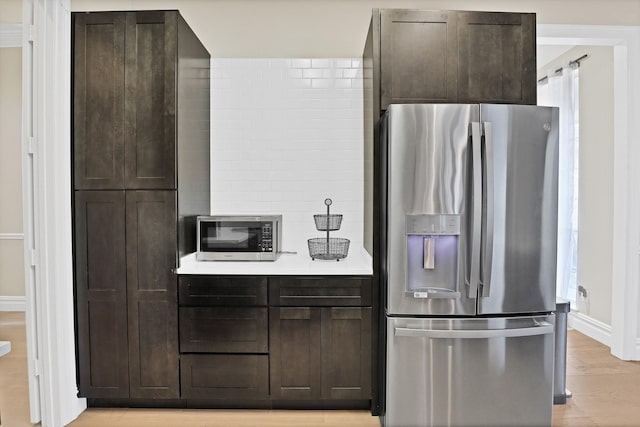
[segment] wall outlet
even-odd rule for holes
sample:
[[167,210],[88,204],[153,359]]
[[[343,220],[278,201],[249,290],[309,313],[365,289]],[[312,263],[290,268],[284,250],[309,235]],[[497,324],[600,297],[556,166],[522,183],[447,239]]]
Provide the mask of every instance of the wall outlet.
[[588,299],[588,291],[584,286],[580,285],[579,284],[577,291],[578,295],[584,300]]

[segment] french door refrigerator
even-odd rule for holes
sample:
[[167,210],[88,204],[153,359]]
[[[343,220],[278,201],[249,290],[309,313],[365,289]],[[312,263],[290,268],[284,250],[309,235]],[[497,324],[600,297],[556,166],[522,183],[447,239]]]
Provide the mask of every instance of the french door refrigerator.
[[391,105],[381,120],[383,190],[381,219],[382,253],[382,277],[386,287],[386,394],[383,421],[386,426],[550,426],[553,395],[554,324],[556,263],[558,145],[558,108],[520,105],[396,104]]

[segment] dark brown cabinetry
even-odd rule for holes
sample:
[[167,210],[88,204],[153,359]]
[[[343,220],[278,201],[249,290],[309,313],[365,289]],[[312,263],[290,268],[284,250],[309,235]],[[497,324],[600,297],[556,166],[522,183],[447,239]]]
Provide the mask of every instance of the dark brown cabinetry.
[[75,189],[171,189],[176,187],[175,162],[175,139],[177,32],[177,14],[173,12],[117,12],[74,14],[74,134]]
[[86,396],[100,398],[167,398],[178,397],[178,384],[176,279],[171,269],[175,255],[175,193],[171,191],[78,191],[75,195],[76,276],[80,391]]
[[126,255],[125,226],[125,193],[121,191],[80,191],[75,193],[75,245],[77,328],[79,374],[79,388],[84,395],[101,398],[129,397],[129,362],[127,320]]
[[126,191],[126,214],[127,296],[129,351],[129,372],[130,378],[129,397],[134,398],[177,398],[179,394],[177,324],[177,303],[176,280],[172,270],[174,265],[176,242],[175,228],[176,218],[176,203],[174,191]]
[[179,310],[181,385],[181,397],[187,399],[211,399],[229,402],[233,400],[266,400],[269,396],[268,376],[269,372],[268,337],[267,278],[261,277],[180,276],[179,281]]
[[309,276],[199,276],[183,275],[179,277],[179,307],[181,398],[187,400],[187,405],[220,407],[369,408],[371,404],[372,374],[372,334],[371,278],[356,276],[329,277]]
[[[238,354],[189,354],[181,356],[181,366],[182,398],[187,399],[212,400],[216,403],[223,402],[220,406],[243,406],[239,401],[244,402],[251,400],[259,401],[268,398],[268,355]],[[249,404],[245,406],[253,406]]]
[[274,399],[295,400],[355,400],[371,398],[372,328],[370,303],[371,291],[371,279],[347,278],[308,278],[272,278],[270,284],[270,372],[271,392]]
[[506,103],[535,105],[537,96],[536,65],[536,47],[535,14],[528,13],[459,12],[457,25],[458,43],[458,102]]
[[383,10],[380,14],[380,92],[382,109],[386,109],[390,103],[438,102],[457,102],[457,71],[458,53],[456,27],[456,13],[447,11]]
[[[75,270],[79,388],[82,397],[118,399],[175,399],[180,396],[179,377],[177,281],[173,271],[181,254],[192,251],[195,246],[191,226],[194,216],[209,211],[209,55],[177,11],[132,11],[128,12],[109,12],[73,13],[73,139],[72,143],[74,200]],[[179,123],[180,111],[188,112]]]
[[461,103],[484,102],[530,104],[536,104],[535,45],[535,15],[518,13],[435,11],[392,9],[374,10],[364,53],[365,68],[371,68],[372,85],[377,111],[386,110],[390,103]]

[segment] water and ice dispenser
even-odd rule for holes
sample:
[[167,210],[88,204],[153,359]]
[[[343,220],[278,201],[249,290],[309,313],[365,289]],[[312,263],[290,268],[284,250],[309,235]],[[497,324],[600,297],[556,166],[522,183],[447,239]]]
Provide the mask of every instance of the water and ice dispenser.
[[457,298],[461,296],[458,288],[458,263],[460,243],[460,215],[432,215],[406,215],[406,222],[407,260],[406,293],[415,298]]

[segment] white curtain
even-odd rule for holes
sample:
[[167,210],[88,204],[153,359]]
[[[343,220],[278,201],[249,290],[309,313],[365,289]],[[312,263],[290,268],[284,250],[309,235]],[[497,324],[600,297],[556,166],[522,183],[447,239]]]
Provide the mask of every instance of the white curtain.
[[571,301],[571,306],[575,307],[577,282],[578,221],[578,174],[579,118],[578,100],[579,92],[579,69],[577,64],[563,68],[562,73],[557,74],[553,72],[549,75],[545,83],[538,85],[538,105],[555,106],[560,107],[559,142],[559,186],[558,209],[558,243],[557,274],[557,296]]

